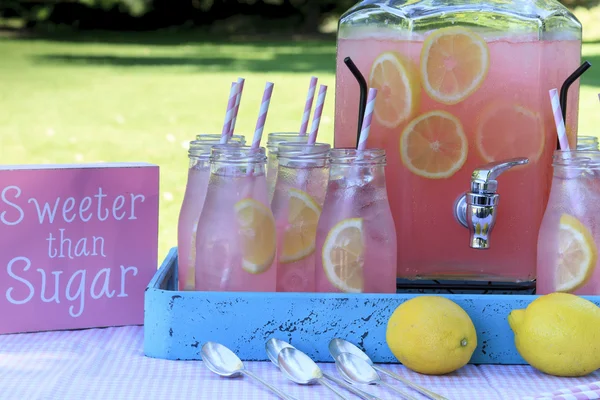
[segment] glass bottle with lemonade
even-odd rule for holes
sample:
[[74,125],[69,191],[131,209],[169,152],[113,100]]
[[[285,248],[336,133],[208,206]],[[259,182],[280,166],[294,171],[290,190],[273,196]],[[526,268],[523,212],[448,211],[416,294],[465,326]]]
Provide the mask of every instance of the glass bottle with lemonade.
[[369,149],[363,150],[335,148],[330,151],[330,164],[329,179],[323,209],[317,226],[316,247],[320,253],[316,259],[316,292],[367,293],[396,293],[396,233],[387,196],[385,172],[386,160],[385,151],[381,149]]
[[312,144],[285,142],[279,144],[277,156],[278,160],[277,178],[271,207],[276,221],[277,235],[277,291],[294,292],[315,292],[315,258],[318,256],[315,251],[315,243],[317,227],[324,201],[329,174],[329,164],[328,160],[330,145],[322,143]]
[[[388,161],[387,183],[398,239],[398,276],[411,279],[463,279],[519,282],[535,280],[537,234],[548,198],[552,176],[551,162],[557,139],[547,90],[561,84],[579,65],[581,53],[581,25],[567,9],[554,0],[530,1],[526,0],[446,1],[424,0],[408,1],[364,0],[343,15],[339,24],[336,92],[335,147],[354,146],[356,140],[359,87],[343,60],[350,56],[365,77],[369,86],[378,89],[379,93],[369,139],[372,146],[385,149]],[[498,182],[498,194],[502,197],[489,249],[482,251],[469,247],[469,232],[458,222],[455,203],[469,188],[473,172],[481,166],[514,158],[527,158],[529,162],[505,172]],[[575,146],[579,87],[575,84],[570,89],[566,122],[571,144]]]
[[[190,142],[188,153],[189,161],[188,177],[184,196],[178,219],[178,234],[177,238],[178,244],[178,285],[180,291],[195,290],[195,245],[197,225],[204,202],[208,185],[210,170],[209,160],[212,146],[220,144],[221,134],[201,134],[196,136],[196,140]],[[233,135],[229,140],[228,145],[245,145],[245,137],[238,135]]]
[[598,256],[598,247],[600,243],[600,215],[597,211],[597,206],[600,201],[600,151],[556,151],[554,157],[554,173],[550,197],[539,232],[536,288],[538,294],[546,294],[556,292],[566,292],[581,295],[600,295],[600,268]]
[[266,157],[264,148],[253,148],[246,146],[217,145],[212,148],[210,160],[210,176],[204,205],[199,218],[196,239],[195,280],[195,289],[199,291],[239,291],[274,292],[276,288],[276,272],[274,266],[276,251],[276,238],[275,221],[267,200],[267,186],[265,176]]

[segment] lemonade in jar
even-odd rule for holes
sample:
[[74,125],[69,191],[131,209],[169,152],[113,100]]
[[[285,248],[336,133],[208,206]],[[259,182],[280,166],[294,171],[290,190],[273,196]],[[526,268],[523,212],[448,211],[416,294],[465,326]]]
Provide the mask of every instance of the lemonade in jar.
[[271,206],[276,222],[278,243],[277,260],[277,291],[294,292],[315,292],[315,243],[317,227],[324,201],[329,175],[329,164],[328,160],[330,145],[322,143],[309,144],[284,142],[279,144],[277,181]]
[[[398,238],[398,276],[410,279],[458,279],[515,282],[535,280],[537,234],[550,191],[552,155],[557,143],[548,91],[559,86],[579,66],[581,53],[581,25],[565,7],[553,0],[530,1],[526,0],[446,1],[423,0],[411,1],[364,0],[341,16],[338,34],[336,90],[335,147],[355,146],[360,87],[344,61],[349,56],[367,80],[367,85],[379,90],[369,141],[372,146],[385,149],[388,162],[387,185]],[[494,212],[497,216],[488,249],[471,248],[468,230],[460,223],[456,203],[469,190],[473,173],[481,166],[517,158],[527,159],[527,163],[505,172],[498,180],[497,193],[502,199]],[[572,148],[576,139],[579,89],[576,83],[570,88],[566,123]]]
[[[221,134],[201,134],[196,136],[196,140],[190,142],[188,153],[189,163],[187,183],[178,221],[178,284],[180,290],[194,290],[195,284],[194,270],[195,266],[195,244],[197,224],[204,202],[210,174],[209,161],[210,153],[213,146],[220,143]],[[229,140],[229,145],[245,145],[245,137],[238,135],[233,135]]]
[[267,153],[267,166],[266,175],[268,191],[268,197],[269,201],[272,201],[275,188],[275,183],[277,178],[278,166],[278,156],[279,144],[284,142],[303,143],[307,143],[308,139],[308,135],[300,135],[299,132],[276,132],[268,134],[266,147]]
[[267,187],[265,177],[266,156],[264,148],[253,148],[246,146],[217,145],[212,148],[210,160],[210,176],[205,201],[199,218],[196,239],[195,280],[195,289],[199,291],[261,291],[274,292],[276,288],[276,271],[274,267],[276,248],[276,238],[275,221],[267,200]]
[[337,148],[330,151],[330,165],[329,180],[324,204],[317,228],[316,248],[319,253],[316,259],[316,292],[368,293],[396,293],[396,233],[387,196],[385,173],[386,158],[383,149],[370,149],[362,150]]
[[551,193],[540,229],[538,240],[537,280],[536,284],[537,294],[546,294],[556,292],[565,292],[580,295],[600,295],[600,268],[597,248],[600,244],[600,215],[597,208],[600,203],[600,151],[556,151],[554,157],[554,172]]

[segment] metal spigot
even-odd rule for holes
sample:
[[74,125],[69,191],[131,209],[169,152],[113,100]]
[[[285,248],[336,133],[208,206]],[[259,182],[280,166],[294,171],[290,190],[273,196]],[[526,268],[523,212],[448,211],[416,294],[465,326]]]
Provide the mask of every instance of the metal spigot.
[[515,158],[507,160],[490,163],[477,168],[473,173],[471,179],[471,190],[460,197],[456,202],[454,212],[459,223],[470,230],[470,247],[476,249],[488,249],[490,246],[490,236],[496,221],[497,206],[499,200],[499,196],[496,192],[498,183],[496,179],[498,176],[509,169],[519,165],[527,164],[530,161],[526,158]]

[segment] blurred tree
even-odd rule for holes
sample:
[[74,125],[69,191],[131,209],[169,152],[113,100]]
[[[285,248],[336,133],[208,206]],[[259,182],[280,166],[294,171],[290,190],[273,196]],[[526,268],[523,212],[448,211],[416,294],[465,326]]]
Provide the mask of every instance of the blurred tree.
[[[218,26],[217,30],[224,33],[265,32],[276,30],[309,33],[316,33],[325,18],[339,15],[356,3],[356,0],[0,0],[0,16],[18,16],[24,19],[29,27],[42,23],[62,24],[84,29],[142,30],[178,26]],[[589,8],[600,4],[600,0],[560,0],[570,8],[583,7]]]
[[89,7],[99,8],[105,10],[110,10],[116,8],[129,14],[134,17],[138,17],[144,15],[152,6],[152,0],[77,0],[81,3]]

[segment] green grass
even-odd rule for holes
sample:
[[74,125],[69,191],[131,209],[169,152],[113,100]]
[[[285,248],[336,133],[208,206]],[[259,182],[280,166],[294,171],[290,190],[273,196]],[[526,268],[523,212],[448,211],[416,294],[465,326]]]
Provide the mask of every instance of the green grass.
[[[251,138],[265,81],[272,80],[275,87],[265,132],[298,130],[306,91],[311,74],[318,74],[321,83],[334,87],[335,53],[334,43],[309,42],[297,43],[247,43],[243,44],[211,43],[191,34],[166,34],[105,34],[60,40],[26,39],[0,39],[0,158],[2,163],[63,163],[109,161],[146,161],[158,164],[161,170],[160,225],[159,253],[161,258],[176,242],[176,222],[185,188],[187,169],[187,142],[199,133],[220,133],[230,82],[240,76],[247,78],[236,129],[236,133],[247,133],[247,141]],[[321,139],[331,142],[333,131],[333,88],[328,98],[320,133]]]
[[[0,158],[4,164],[19,163],[63,163],[109,161],[148,161],[161,166],[161,189],[159,257],[176,244],[176,221],[185,187],[187,168],[186,143],[198,133],[220,132],[224,108],[231,81],[242,75],[246,82],[237,128],[238,133],[253,133],[258,105],[265,82],[271,79],[276,85],[265,132],[297,130],[309,77],[315,73],[330,89],[320,131],[320,140],[332,143],[334,102],[335,41],[269,41],[238,43],[208,41],[197,33],[163,33],[127,34],[108,33],[34,38],[0,37]],[[580,132],[599,136],[600,116],[597,94],[600,90],[600,42],[585,44],[584,54],[595,66],[585,74],[581,94]]]

